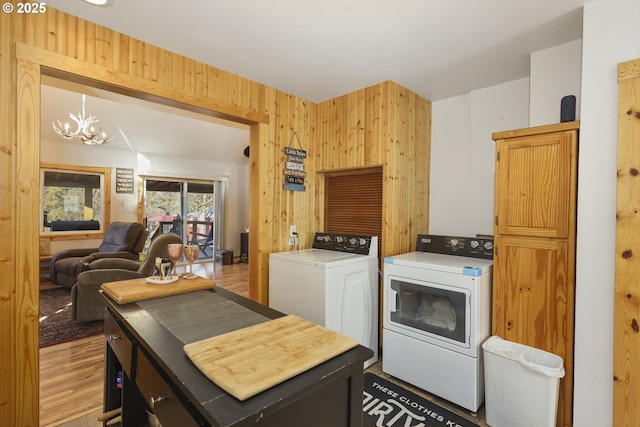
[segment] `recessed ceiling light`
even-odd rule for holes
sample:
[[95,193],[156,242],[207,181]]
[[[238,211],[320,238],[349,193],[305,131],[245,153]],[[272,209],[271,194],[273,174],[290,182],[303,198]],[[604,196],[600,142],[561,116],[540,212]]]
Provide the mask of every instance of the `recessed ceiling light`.
[[93,5],[104,7],[108,7],[113,5],[114,1],[115,0],[83,0],[86,2]]

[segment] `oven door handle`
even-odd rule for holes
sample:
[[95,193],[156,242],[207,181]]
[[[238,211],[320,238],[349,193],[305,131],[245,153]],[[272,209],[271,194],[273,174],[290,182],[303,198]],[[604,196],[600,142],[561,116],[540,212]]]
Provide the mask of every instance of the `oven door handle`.
[[398,299],[398,295],[396,291],[392,289],[389,289],[388,308],[389,312],[395,312],[397,311]]

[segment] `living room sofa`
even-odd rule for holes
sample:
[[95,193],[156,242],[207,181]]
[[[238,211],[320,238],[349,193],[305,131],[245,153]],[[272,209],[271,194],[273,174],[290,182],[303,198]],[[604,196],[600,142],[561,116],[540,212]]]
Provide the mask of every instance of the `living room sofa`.
[[144,226],[138,223],[116,221],[111,223],[104,234],[103,241],[98,247],[88,248],[66,249],[53,255],[50,262],[51,282],[56,285],[60,285],[70,289],[76,283],[79,273],[88,269],[89,264],[99,258],[123,258],[133,260],[137,260],[149,233]]

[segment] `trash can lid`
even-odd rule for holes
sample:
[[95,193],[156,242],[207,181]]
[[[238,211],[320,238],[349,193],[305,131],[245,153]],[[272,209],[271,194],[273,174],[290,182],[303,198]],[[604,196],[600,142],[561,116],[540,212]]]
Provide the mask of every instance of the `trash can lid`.
[[563,365],[563,359],[558,355],[530,346],[505,340],[498,336],[494,335],[485,341],[482,346],[484,351],[518,362],[527,368],[547,376],[561,378],[566,374]]

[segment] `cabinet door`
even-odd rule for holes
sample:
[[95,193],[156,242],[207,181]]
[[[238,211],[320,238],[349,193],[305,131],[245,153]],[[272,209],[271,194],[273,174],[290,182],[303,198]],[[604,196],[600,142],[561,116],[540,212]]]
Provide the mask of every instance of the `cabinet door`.
[[575,281],[573,270],[567,266],[573,264],[569,243],[565,241],[541,238],[527,238],[498,236],[495,240],[492,328],[492,333],[510,341],[517,342],[557,354],[563,358],[565,375],[560,384],[558,403],[557,426],[570,426],[572,418],[574,311]]
[[496,187],[496,233],[502,234],[526,236],[562,238],[568,237],[570,228],[570,213],[576,198],[571,188],[575,187],[576,139],[576,132],[560,132],[497,140]]
[[568,242],[549,239],[506,237],[499,236],[495,241],[497,251],[494,260],[493,314],[493,333],[501,336],[502,338],[556,353],[563,356],[572,337],[573,313],[573,278],[568,277]]

